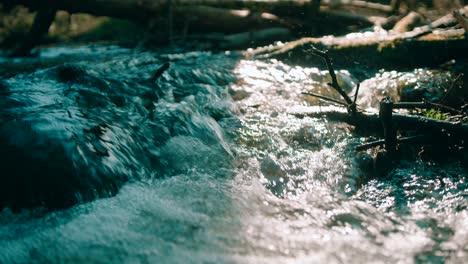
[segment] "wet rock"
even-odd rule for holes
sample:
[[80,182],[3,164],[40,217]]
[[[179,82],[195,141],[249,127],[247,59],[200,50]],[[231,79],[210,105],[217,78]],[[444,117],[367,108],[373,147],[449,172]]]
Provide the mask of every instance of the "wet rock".
[[261,160],[260,165],[260,169],[263,174],[266,178],[278,178],[285,177],[286,173],[277,162],[272,157],[268,156],[267,156]]
[[[61,134],[56,126],[54,134],[50,127],[46,130],[40,129],[35,125],[28,122],[17,120],[11,120],[3,124],[0,128],[0,167],[2,171],[0,190],[0,207],[9,207],[14,210],[18,208],[42,205],[51,208],[61,208],[70,206],[78,202],[92,199],[98,196],[112,195],[125,178],[116,176],[111,178],[105,174],[106,170],[97,168],[95,162],[101,159],[101,154],[90,155],[85,159],[83,155],[93,150],[82,149],[83,145],[73,139],[72,135]],[[105,148],[101,146],[99,151],[106,152]]]

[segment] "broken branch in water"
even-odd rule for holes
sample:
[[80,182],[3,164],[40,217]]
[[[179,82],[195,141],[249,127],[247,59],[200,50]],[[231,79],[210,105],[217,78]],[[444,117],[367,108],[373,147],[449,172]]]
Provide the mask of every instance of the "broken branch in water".
[[357,105],[356,103],[359,92],[360,87],[360,83],[358,83],[356,87],[356,90],[354,96],[353,104],[347,108],[351,109],[353,115],[356,114],[357,109]]
[[[356,151],[364,151],[378,146],[382,146],[385,144],[385,140],[376,140],[378,141],[374,141],[360,145],[355,148]],[[416,135],[418,136],[404,137],[397,138],[397,143],[400,144],[407,143],[411,143],[415,142],[420,141],[426,137],[423,135]]]
[[394,32],[398,33],[402,33],[410,31],[416,26],[420,23],[422,22],[423,18],[419,13],[413,11],[408,14],[397,22],[394,26],[392,30]]
[[[393,113],[392,119],[397,129],[408,130],[420,130],[426,133],[439,132],[443,131],[451,133],[452,135],[466,137],[468,134],[468,124],[459,122],[454,122],[419,116],[403,114]],[[320,112],[309,112],[291,113],[294,115],[300,117],[325,117],[336,121],[345,122],[349,124],[365,128],[377,129],[381,128],[381,122],[377,113],[357,112],[354,116],[342,111],[322,111]]]
[[164,72],[169,69],[170,65],[170,63],[169,62],[165,62],[160,68],[158,68],[154,74],[150,79],[151,82],[154,82],[161,77]]
[[354,95],[354,99],[353,104],[356,105],[356,103],[360,87],[360,83],[358,83],[356,89],[356,91]]
[[335,7],[339,8],[342,6],[344,6],[348,8],[351,7],[369,10],[370,11],[375,11],[383,13],[391,13],[392,11],[392,6],[388,5],[359,0],[342,0],[340,1],[325,1],[324,0],[323,5],[328,6],[332,8],[336,8]]
[[420,102],[406,102],[394,103],[394,109],[407,109],[422,108],[420,109],[437,108],[442,109],[451,113],[458,114],[462,114],[462,111],[446,106],[441,104],[428,101],[424,100],[426,101]]
[[328,97],[318,94],[310,92],[302,92],[302,94],[311,96],[316,97],[323,100],[338,104],[338,105],[345,106],[346,108],[347,104],[346,103],[336,100],[332,98]]
[[[341,66],[354,66],[358,64],[374,67],[383,67],[390,69],[405,67],[421,67],[435,66],[453,59],[462,60],[468,58],[468,53],[464,52],[468,47],[468,42],[462,30],[447,30],[446,28],[456,25],[456,19],[450,14],[424,26],[418,27],[409,32],[401,33],[392,33],[382,36],[373,32],[370,37],[365,37],[365,34],[354,34],[350,36],[338,37],[304,38],[279,45],[259,48],[246,52],[247,56],[265,59],[276,59],[303,65],[315,65],[318,60],[312,59],[303,61],[310,53],[310,45],[327,51],[334,59],[334,63]],[[468,5],[458,11],[463,14],[468,14]],[[446,30],[434,33],[434,29],[445,29]]]
[[[340,86],[337,80],[337,78],[333,65],[332,60],[328,54],[328,52],[319,50],[313,46],[311,45],[310,47],[313,54],[318,56],[322,58],[326,63],[328,70],[332,80],[332,82],[328,84],[330,86],[336,90],[342,97],[346,102],[348,107],[352,107],[353,106],[353,102],[349,96],[347,94]],[[354,108],[354,113],[355,111],[355,106]]]

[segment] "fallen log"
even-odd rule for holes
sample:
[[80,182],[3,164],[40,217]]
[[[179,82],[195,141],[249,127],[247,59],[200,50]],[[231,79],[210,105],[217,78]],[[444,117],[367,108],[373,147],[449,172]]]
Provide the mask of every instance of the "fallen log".
[[[396,65],[400,67],[435,66],[452,59],[468,58],[468,42],[463,29],[457,29],[445,28],[456,24],[457,20],[450,14],[426,26],[416,28],[410,32],[402,33],[376,32],[354,33],[341,37],[306,38],[276,46],[259,48],[246,52],[247,56],[259,58],[274,58],[294,64],[307,65],[316,65],[320,62],[311,52],[311,45],[323,50],[328,50],[330,55],[339,66],[360,65],[364,67],[385,67],[390,68]],[[468,13],[468,5],[460,10],[460,14]]]
[[[341,66],[358,65],[365,67],[391,67],[397,65],[401,67],[435,66],[452,59],[468,58],[468,43],[464,30],[447,28],[459,23],[453,14],[449,14],[425,26],[418,27],[411,31],[403,33],[377,32],[354,33],[341,37],[304,38],[277,46],[262,47],[246,52],[247,56],[259,58],[274,58],[294,64],[307,65],[316,65],[320,62],[310,51],[312,46],[329,51],[330,56],[334,58],[335,63]],[[468,5],[457,11],[461,15],[468,14]]]
[[9,6],[16,5],[23,5],[36,10],[45,6],[59,10],[63,10],[72,13],[85,13],[100,16],[107,16],[132,20],[136,21],[147,20],[166,11],[168,6],[172,5],[175,12],[189,6],[205,6],[229,9],[248,9],[252,11],[274,12],[280,14],[288,13],[299,10],[302,12],[305,10],[313,12],[317,12],[320,0],[273,0],[269,1],[259,0],[101,0],[97,1],[93,0],[70,0],[66,1],[54,0],[6,0],[5,4]]
[[[197,32],[213,32],[234,33],[280,27],[290,29],[300,26],[295,22],[289,21],[288,15],[299,17],[310,16],[318,12],[320,0],[275,0],[271,1],[257,0],[102,0],[98,1],[86,0],[72,0],[68,1],[48,0],[6,0],[5,6],[23,5],[33,10],[44,10],[44,6],[49,10],[62,10],[72,13],[85,13],[98,16],[105,16],[129,20],[140,23],[154,25],[160,35],[161,39],[172,40],[175,35],[175,25],[180,27],[183,35],[187,35],[189,26]],[[32,30],[29,38],[25,40],[26,44],[15,52],[14,55],[28,55],[30,50],[37,44],[41,36],[45,34],[50,23],[44,23],[41,15],[44,11],[40,11],[35,20],[41,24],[40,30]],[[287,15],[281,18],[273,14]],[[245,42],[244,38],[241,43]]]
[[410,12],[410,13],[396,23],[392,30],[393,32],[402,33],[410,31],[419,23],[421,23],[422,19],[422,17],[419,13],[415,12]]
[[[445,121],[421,116],[393,113],[392,118],[396,128],[402,130],[417,130],[424,131],[425,134],[430,133],[447,132],[456,136],[466,137],[468,134],[468,124],[466,123]],[[310,111],[304,111],[290,112],[293,116],[301,117],[326,118],[335,121],[343,122],[366,129],[381,129],[382,127],[381,121],[378,113],[358,112],[354,115],[350,115],[346,111],[338,109],[323,111],[317,111],[315,108]]]
[[452,59],[460,59],[468,57],[468,42],[462,32],[458,31],[448,31],[429,35],[422,38],[407,38],[399,39],[395,38],[384,40],[376,36],[376,38],[365,40],[365,35],[357,36],[352,40],[344,38],[339,38],[331,41],[326,38],[306,38],[273,47],[259,48],[252,51],[244,52],[247,56],[266,59],[278,59],[293,64],[312,66],[319,65],[319,60],[310,55],[310,46],[315,46],[322,49],[328,50],[330,55],[335,58],[335,63],[341,67],[360,65],[365,68],[382,67],[392,68],[396,66],[400,67],[436,66]]
[[383,4],[365,1],[357,0],[350,0],[332,1],[328,0],[330,1],[322,1],[323,6],[328,6],[335,9],[335,8],[339,9],[340,7],[344,7],[349,8],[349,7],[362,9],[370,11],[374,11],[386,14],[392,12],[393,10],[392,6]]

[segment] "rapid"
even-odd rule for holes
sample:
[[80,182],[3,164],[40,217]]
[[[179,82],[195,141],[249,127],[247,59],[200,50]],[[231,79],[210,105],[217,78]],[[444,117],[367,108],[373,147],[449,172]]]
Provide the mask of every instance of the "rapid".
[[[10,191],[0,215],[0,263],[420,263],[464,263],[468,258],[468,188],[466,168],[458,161],[440,163],[417,160],[402,162],[386,176],[369,178],[358,164],[354,147],[367,140],[349,125],[320,118],[298,117],[290,113],[307,109],[321,110],[333,107],[300,93],[310,91],[336,96],[328,87],[328,72],[318,67],[291,66],[276,60],[249,59],[233,53],[190,52],[174,49],[155,52],[96,45],[90,46],[44,48],[39,58],[57,65],[14,76],[3,75],[0,85],[2,174],[0,181],[23,177],[16,190]],[[373,107],[382,89],[397,96],[396,82],[435,86],[449,77],[447,72],[420,70],[405,72],[377,72],[362,83],[362,92],[358,101],[362,107]],[[337,75],[343,87],[351,93],[358,81],[350,71],[340,70]],[[166,61],[172,66],[155,82],[149,81],[153,73]],[[48,210],[33,203],[38,197],[62,209]],[[14,197],[30,207],[15,209],[8,197]],[[36,59],[18,61],[23,64],[34,64]]]

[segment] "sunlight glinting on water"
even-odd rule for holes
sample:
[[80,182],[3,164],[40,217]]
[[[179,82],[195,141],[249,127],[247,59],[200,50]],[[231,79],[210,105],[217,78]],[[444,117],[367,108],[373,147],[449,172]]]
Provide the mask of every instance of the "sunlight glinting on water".
[[[200,52],[172,54],[131,53],[120,50],[115,58],[79,69],[79,85],[55,80],[60,67],[13,78],[6,83],[11,92],[6,101],[15,107],[10,111],[29,117],[26,121],[17,116],[22,122],[36,121],[38,135],[54,133],[64,141],[77,169],[89,168],[98,181],[112,181],[99,175],[124,175],[128,180],[118,192],[62,210],[42,214],[31,209],[16,214],[5,208],[0,214],[0,262],[99,262],[104,261],[162,263],[413,263],[421,260],[462,262],[467,257],[468,247],[467,180],[460,164],[434,165],[419,161],[401,165],[386,178],[370,178],[356,165],[354,147],[364,140],[350,126],[321,118],[297,117],[291,113],[339,109],[301,92],[314,92],[337,99],[341,99],[327,84],[330,80],[327,72],[314,67],[291,66],[275,60],[266,61],[248,60],[233,56]],[[435,87],[447,80],[447,74],[416,70],[408,73],[382,72],[364,82],[358,100],[363,108],[373,107],[382,90],[391,88],[396,91],[406,84],[417,85],[429,82]],[[157,83],[149,86],[144,82],[162,62],[160,58],[171,61],[172,66]],[[340,85],[351,94],[357,83],[349,71],[339,70],[338,75]],[[164,96],[154,101],[147,93],[159,88]],[[36,91],[54,95],[54,103]]]

